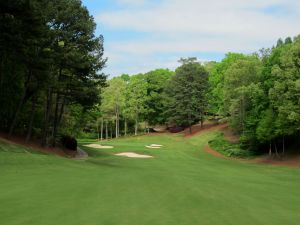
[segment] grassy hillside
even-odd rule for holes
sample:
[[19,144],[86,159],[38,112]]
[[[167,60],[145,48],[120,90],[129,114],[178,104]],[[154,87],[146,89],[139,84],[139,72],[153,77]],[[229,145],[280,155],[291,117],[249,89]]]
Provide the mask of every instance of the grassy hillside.
[[[300,223],[300,199],[299,195],[300,183],[300,170],[296,169],[253,164],[216,158],[204,152],[203,148],[217,133],[209,132],[187,139],[177,135],[148,136],[116,140],[106,143],[116,147],[113,149],[99,150],[83,147],[91,156],[85,160],[71,160],[51,155],[39,154],[8,143],[0,142],[0,212],[1,224],[8,225],[119,225],[190,225],[194,224],[209,225],[283,225],[295,225]],[[112,153],[132,151],[139,153],[153,155],[153,159],[137,159],[118,157]],[[162,149],[146,149],[144,145],[153,143],[165,145]],[[91,143],[91,140],[82,140],[81,144]]]

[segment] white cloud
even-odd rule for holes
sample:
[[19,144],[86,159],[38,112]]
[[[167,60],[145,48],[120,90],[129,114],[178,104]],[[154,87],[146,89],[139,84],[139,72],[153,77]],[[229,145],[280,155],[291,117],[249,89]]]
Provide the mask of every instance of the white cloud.
[[[148,66],[142,64],[142,59],[147,60],[151,60],[155,59],[155,54],[168,53],[180,53],[183,55],[196,52],[226,52],[230,51],[249,52],[255,51],[262,47],[270,47],[279,37],[294,36],[299,32],[300,8],[300,4],[298,0],[216,0],[163,0],[158,4],[145,7],[143,5],[149,4],[150,0],[114,0],[124,5],[137,7],[125,7],[117,11],[113,11],[105,12],[100,15],[96,16],[97,21],[107,28],[115,30],[142,32],[147,33],[146,37],[124,41],[122,40],[111,42],[107,41],[106,49],[110,57],[111,65],[115,65],[117,61],[121,63],[117,55],[127,55],[121,59],[126,58],[127,66],[132,65],[137,62],[141,63],[137,69],[148,68]],[[273,5],[278,8],[282,7],[284,13],[272,12]],[[161,64],[166,65],[168,60]],[[149,55],[152,55],[152,59],[149,59]],[[266,12],[269,7],[270,11]]]

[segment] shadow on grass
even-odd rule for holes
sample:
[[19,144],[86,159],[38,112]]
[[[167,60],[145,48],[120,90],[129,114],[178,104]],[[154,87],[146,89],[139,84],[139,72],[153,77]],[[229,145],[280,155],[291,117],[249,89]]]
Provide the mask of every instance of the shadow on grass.
[[119,163],[114,162],[116,161],[107,160],[91,159],[90,159],[86,161],[86,163],[98,166],[100,166],[114,168],[124,168],[126,167],[127,169],[127,166],[122,165]]
[[44,155],[49,155],[49,153],[47,153],[35,150],[27,147],[21,146],[14,144],[12,144],[4,142],[0,142],[0,152],[15,153],[26,154],[31,153],[29,154]]

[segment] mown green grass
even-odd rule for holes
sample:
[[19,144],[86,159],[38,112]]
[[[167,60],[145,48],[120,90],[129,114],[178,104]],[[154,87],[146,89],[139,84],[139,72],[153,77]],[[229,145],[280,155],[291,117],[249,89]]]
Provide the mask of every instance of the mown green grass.
[[[206,133],[189,139],[185,139],[177,135],[150,136],[122,139],[103,143],[115,146],[115,149],[97,150],[83,147],[91,156],[88,160],[72,160],[50,155],[36,154],[10,144],[0,143],[0,224],[7,225],[197,225],[298,225],[300,220],[300,170],[296,169],[253,164],[216,158],[204,152],[203,148],[206,143],[215,137],[216,133]],[[138,153],[154,155],[154,159],[133,159],[114,156],[115,152],[133,151]],[[163,149],[145,149],[145,144],[164,144]],[[81,144],[91,143],[91,140],[82,140]]]

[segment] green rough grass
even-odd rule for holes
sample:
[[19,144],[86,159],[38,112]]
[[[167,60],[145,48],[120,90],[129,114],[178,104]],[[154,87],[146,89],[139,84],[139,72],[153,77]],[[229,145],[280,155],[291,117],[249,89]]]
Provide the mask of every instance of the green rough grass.
[[[9,144],[1,143],[0,158],[0,224],[9,225],[187,225],[298,225],[300,220],[300,198],[299,194],[300,184],[300,170],[296,169],[253,164],[216,158],[204,152],[203,148],[209,140],[214,139],[216,133],[206,133],[189,139],[185,139],[177,135],[148,136],[117,140],[106,143],[116,147],[112,150],[108,149],[96,150],[83,147],[92,156],[86,160],[72,160],[50,155],[37,154]],[[154,159],[133,159],[114,156],[114,152],[134,151],[138,153],[154,155]],[[162,149],[147,149],[143,146],[152,143],[165,145]],[[81,144],[90,143],[90,140],[82,140]]]
[[218,133],[215,137],[215,138],[209,141],[209,146],[213,149],[224,155],[228,157],[245,158],[250,158],[254,156],[255,155],[253,151],[249,151],[241,148],[239,143],[232,143],[226,140],[223,133]]

